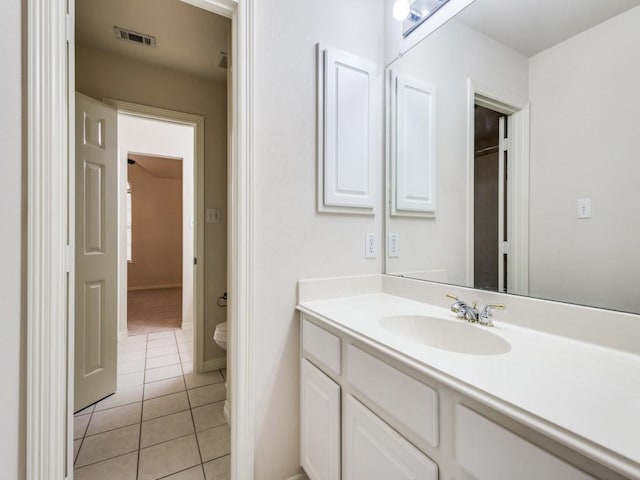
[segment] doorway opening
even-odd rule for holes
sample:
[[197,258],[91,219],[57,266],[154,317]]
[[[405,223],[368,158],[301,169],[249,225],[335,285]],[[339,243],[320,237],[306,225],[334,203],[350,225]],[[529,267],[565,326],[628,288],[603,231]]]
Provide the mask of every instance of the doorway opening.
[[467,102],[467,257],[467,284],[480,289],[526,295],[528,291],[529,187],[529,115],[530,109],[527,99],[479,84],[472,79],[468,79]]
[[[230,467],[230,435],[226,389],[226,350],[213,340],[217,325],[226,322],[226,304],[217,301],[227,290],[226,202],[227,196],[227,56],[232,21],[178,0],[136,0],[125,2],[76,0],[75,84],[80,96],[118,121],[107,122],[101,113],[77,113],[76,143],[97,137],[95,149],[105,151],[104,173],[116,169],[116,180],[95,174],[95,187],[87,201],[94,214],[82,218],[101,218],[102,211],[117,212],[106,221],[87,222],[100,235],[117,244],[117,265],[109,263],[109,272],[117,267],[116,282],[99,283],[117,291],[116,315],[100,315],[108,297],[97,294],[90,298],[93,309],[76,308],[76,322],[85,326],[84,334],[76,335],[75,393],[84,390],[83,401],[75,404],[72,464],[77,475],[93,478],[123,468],[129,478],[158,478],[182,472],[198,475],[216,471],[220,479],[228,478]],[[134,44],[136,35],[112,36],[121,31],[153,33],[154,42]],[[102,390],[92,389],[82,381],[99,373],[108,377],[101,382]],[[84,178],[85,159],[78,157],[75,178]],[[98,351],[88,369],[84,352]],[[90,319],[86,311],[96,312]],[[94,342],[87,348],[87,338]]]
[[[127,246],[121,249],[119,264],[125,271],[120,280],[126,283],[126,288],[121,288],[122,301],[126,301],[126,310],[120,309],[121,318],[120,339],[127,335],[145,334],[170,329],[193,329],[195,306],[194,276],[195,240],[195,182],[194,149],[196,132],[194,126],[118,113],[118,138],[119,164],[125,166],[120,184],[126,188],[125,212],[121,208],[120,243]],[[122,232],[125,228],[126,223],[126,238]]]
[[508,117],[504,114],[476,104],[474,111],[474,273],[473,288],[495,291],[506,292],[508,280],[508,240],[507,236],[508,228],[507,188],[508,172],[508,149],[506,143],[508,136]]

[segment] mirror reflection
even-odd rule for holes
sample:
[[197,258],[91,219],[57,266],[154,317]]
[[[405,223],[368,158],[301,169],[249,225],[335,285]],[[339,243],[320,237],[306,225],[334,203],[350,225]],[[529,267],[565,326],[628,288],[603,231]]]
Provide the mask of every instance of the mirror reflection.
[[386,273],[623,311],[640,313],[640,199],[640,160],[638,150],[640,99],[640,0],[477,0],[390,65],[387,74],[387,170],[388,192]]

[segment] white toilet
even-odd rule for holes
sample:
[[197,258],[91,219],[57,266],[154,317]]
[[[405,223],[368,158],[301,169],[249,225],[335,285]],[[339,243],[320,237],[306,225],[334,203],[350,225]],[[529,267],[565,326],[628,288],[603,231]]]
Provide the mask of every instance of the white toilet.
[[214,334],[214,340],[218,346],[225,350],[227,349],[227,322],[222,322],[216,326]]
[[[222,322],[216,326],[213,337],[216,344],[226,351],[227,347],[227,322]],[[223,411],[226,422],[229,424],[229,404],[228,399],[225,402]],[[227,384],[225,380],[225,389],[227,388]]]

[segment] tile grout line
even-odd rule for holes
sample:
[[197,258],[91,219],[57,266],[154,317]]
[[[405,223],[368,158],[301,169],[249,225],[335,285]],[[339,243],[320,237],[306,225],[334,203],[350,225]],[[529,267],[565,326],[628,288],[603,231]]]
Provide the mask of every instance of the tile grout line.
[[[78,449],[78,452],[74,455],[74,459],[73,463],[74,469],[78,458],[85,439],[87,436],[86,434],[94,412],[95,410],[95,403],[90,413],[89,414],[89,419],[85,428],[82,436],[80,439],[80,445]],[[75,438],[74,441],[75,443]]]
[[128,455],[129,455],[138,451],[134,450],[131,451],[119,454],[115,456],[100,460],[77,467],[74,467],[74,471],[77,470],[92,466],[97,464],[100,463],[108,461]]
[[202,469],[203,477],[205,473],[204,470],[204,466],[198,433],[193,414],[193,409],[191,404],[191,400],[189,395],[189,391],[187,387],[186,380],[184,373],[184,369],[182,365],[182,355],[179,351],[179,356],[181,361],[180,366],[183,373],[183,378],[185,389],[187,396],[187,400],[189,405],[189,409],[191,417],[196,444],[198,449],[198,453],[200,460],[200,464]]
[[141,440],[142,434],[142,424],[144,408],[144,397],[146,374],[147,354],[149,338],[147,333],[145,344],[145,354],[144,361],[145,369],[143,372],[142,397],[141,407],[140,412],[139,435],[137,455],[136,470],[136,480],[139,476],[140,462]]

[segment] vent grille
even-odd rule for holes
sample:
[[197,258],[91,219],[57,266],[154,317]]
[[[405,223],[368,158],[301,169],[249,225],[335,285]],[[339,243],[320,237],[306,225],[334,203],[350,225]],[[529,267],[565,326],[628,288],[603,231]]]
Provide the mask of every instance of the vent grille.
[[114,26],[115,35],[117,39],[133,42],[141,45],[148,46],[154,48],[156,47],[156,38],[153,36],[121,28],[121,27]]
[[227,52],[221,51],[220,52],[220,56],[218,64],[219,67],[223,69],[227,69],[228,67],[228,56]]

